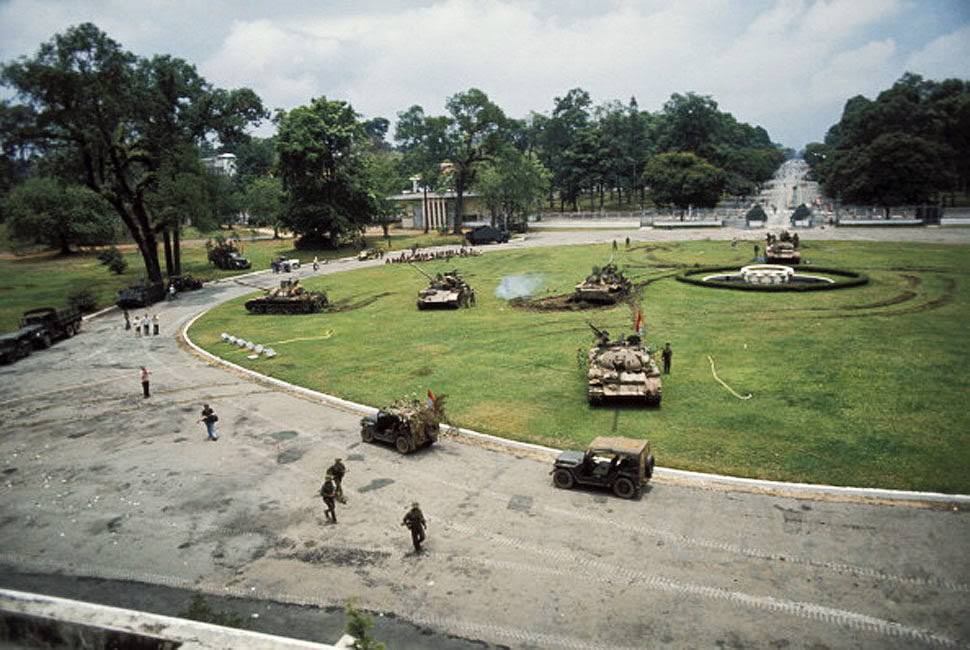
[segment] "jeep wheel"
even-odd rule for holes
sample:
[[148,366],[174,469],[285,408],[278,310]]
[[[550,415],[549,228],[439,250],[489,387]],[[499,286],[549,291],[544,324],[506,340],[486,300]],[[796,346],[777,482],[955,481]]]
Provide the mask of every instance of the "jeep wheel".
[[369,427],[364,427],[361,432],[362,441],[369,443],[374,440],[374,435],[373,430]]
[[403,454],[406,454],[410,452],[412,448],[411,442],[406,436],[400,435],[395,440],[395,446],[398,451]]
[[625,477],[619,477],[614,483],[612,487],[614,494],[620,498],[629,499],[635,497],[637,490],[632,480]]
[[556,487],[562,489],[569,489],[574,486],[575,480],[571,472],[565,469],[556,469],[553,475],[553,482]]

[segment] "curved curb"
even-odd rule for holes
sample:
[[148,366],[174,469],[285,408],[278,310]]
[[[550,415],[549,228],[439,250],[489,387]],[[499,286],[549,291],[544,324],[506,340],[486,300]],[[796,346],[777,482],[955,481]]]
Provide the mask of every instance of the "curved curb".
[[[946,506],[970,506],[970,495],[897,490],[891,489],[837,486],[820,484],[796,483],[739,477],[659,467],[654,469],[654,476],[675,483],[682,483],[696,487],[765,493],[795,498],[826,498],[864,500],[877,503]],[[180,338],[197,354],[210,362],[233,370],[261,382],[273,385],[344,411],[364,415],[376,414],[378,409],[283,381],[227,361],[203,349],[192,341],[188,334],[189,327],[216,305],[212,305],[189,319],[179,331]],[[515,453],[535,455],[552,459],[563,451],[559,449],[512,440],[459,427],[446,427],[442,426],[444,432],[469,441]]]

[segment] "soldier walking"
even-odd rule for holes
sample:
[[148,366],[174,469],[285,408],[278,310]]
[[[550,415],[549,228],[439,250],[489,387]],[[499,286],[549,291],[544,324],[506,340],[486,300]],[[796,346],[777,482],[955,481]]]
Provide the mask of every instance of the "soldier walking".
[[320,493],[326,506],[325,517],[333,523],[337,523],[335,512],[335,498],[337,494],[337,489],[334,483],[332,475],[328,472],[326,475],[325,480],[321,487]]
[[327,474],[332,476],[336,487],[336,499],[345,504],[346,502],[342,489],[342,480],[347,471],[346,467],[342,462],[342,458],[336,458],[334,464],[327,470]]
[[668,341],[662,351],[662,355],[663,369],[664,374],[669,374],[671,365],[672,357],[672,351],[671,346]]
[[414,502],[411,508],[405,515],[402,524],[410,529],[415,553],[421,553],[421,544],[425,539],[426,521],[420,508],[418,502]]

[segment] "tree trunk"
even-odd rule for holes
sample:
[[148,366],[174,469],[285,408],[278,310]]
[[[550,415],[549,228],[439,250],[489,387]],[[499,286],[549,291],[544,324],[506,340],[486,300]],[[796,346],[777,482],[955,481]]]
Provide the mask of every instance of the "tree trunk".
[[462,230],[462,222],[464,195],[464,179],[456,178],[455,191],[456,195],[453,234],[461,234]]
[[71,253],[70,248],[70,242],[66,235],[59,235],[59,255],[68,255]]
[[180,234],[181,224],[177,222],[173,232],[173,254],[175,273],[177,275],[182,275],[181,266],[180,243]]
[[174,274],[174,262],[172,252],[170,233],[167,225],[162,231],[166,268],[168,277],[171,278]]

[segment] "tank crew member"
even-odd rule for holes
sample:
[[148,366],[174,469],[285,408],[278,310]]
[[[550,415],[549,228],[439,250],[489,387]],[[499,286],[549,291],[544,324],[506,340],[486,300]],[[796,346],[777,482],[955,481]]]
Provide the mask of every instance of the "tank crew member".
[[325,480],[321,487],[320,493],[326,506],[325,517],[333,523],[337,523],[335,512],[335,498],[337,494],[337,489],[334,483],[332,475],[328,472],[326,475]]
[[347,471],[345,466],[342,462],[342,458],[336,458],[336,459],[332,466],[327,470],[327,474],[332,476],[336,487],[336,498],[342,503],[347,503],[342,490],[342,480]]
[[672,351],[671,346],[669,342],[667,342],[664,347],[662,351],[662,355],[663,369],[664,374],[669,374],[671,365],[672,357]]
[[418,502],[414,502],[411,508],[405,515],[402,524],[410,529],[415,552],[417,553],[421,552],[421,544],[425,539],[426,521],[420,508]]

